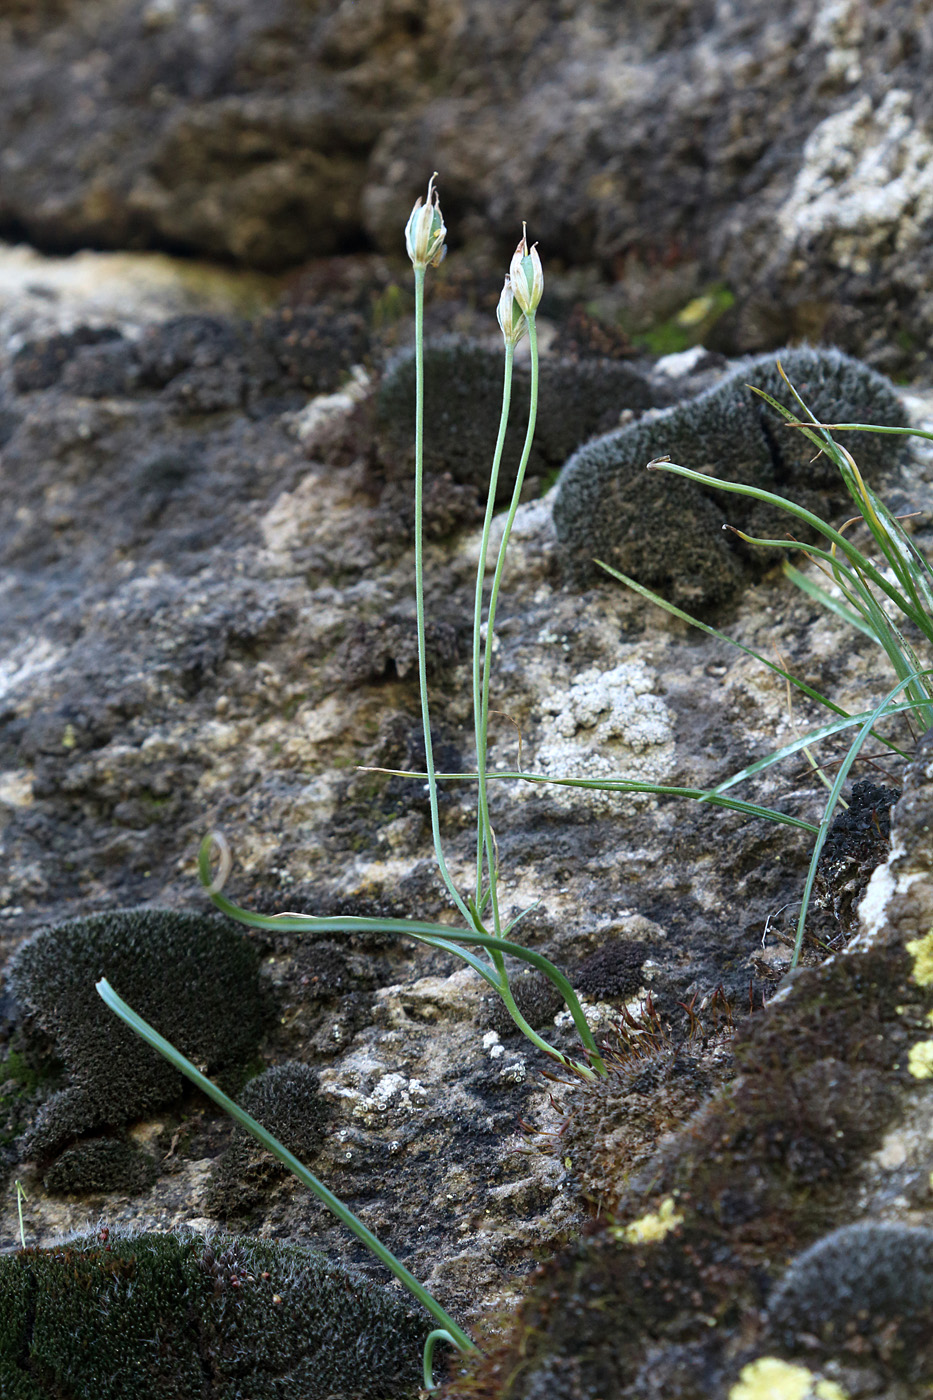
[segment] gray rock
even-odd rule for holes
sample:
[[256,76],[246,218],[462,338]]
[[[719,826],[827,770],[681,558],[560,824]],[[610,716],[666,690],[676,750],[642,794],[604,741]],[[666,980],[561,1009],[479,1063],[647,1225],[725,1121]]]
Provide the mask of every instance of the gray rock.
[[559,6],[509,0],[432,0],[420,6],[274,3],[114,0],[104,5],[9,6],[0,28],[0,226],[50,251],[85,246],[171,248],[273,269],[369,240],[400,255],[402,226],[430,171],[440,168],[446,207],[458,214],[457,238],[494,236],[507,254],[524,218],[549,257],[622,270],[628,307],[648,288],[656,320],[663,320],[712,286],[726,284],[735,303],[717,332],[729,352],[764,349],[794,337],[824,338],[887,367],[926,363],[931,325],[928,163],[933,145],[925,62],[926,18],[910,0],[828,6],[809,0],[725,7],[704,3],[619,8],[585,0]]

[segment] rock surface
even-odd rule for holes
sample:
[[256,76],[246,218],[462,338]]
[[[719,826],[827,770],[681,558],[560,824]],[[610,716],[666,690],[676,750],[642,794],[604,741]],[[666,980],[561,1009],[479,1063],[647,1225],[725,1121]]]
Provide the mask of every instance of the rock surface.
[[778,0],[777,4],[656,3],[624,8],[583,0],[552,5],[540,0],[371,0],[367,5],[280,0],[257,7],[242,0],[58,0],[55,4],[7,6],[0,27],[0,232],[57,252],[84,246],[158,248],[231,259],[250,267],[281,270],[313,256],[373,243],[394,253],[414,197],[435,167],[459,238],[487,240],[492,228],[507,252],[524,218],[550,258],[600,266],[612,279],[608,297],[630,328],[645,330],[682,314],[693,323],[723,312],[717,342],[731,353],[772,348],[798,336],[837,345],[889,371],[929,364],[933,129],[928,83],[930,16],[920,0]]
[[[410,521],[382,467],[373,402],[388,343],[372,322],[387,280],[376,258],[317,268],[315,313],[302,321],[299,299],[256,323],[169,297],[163,317],[86,314],[47,300],[35,337],[23,332],[34,302],[28,290],[0,345],[4,422],[0,738],[1,925],[5,955],[41,926],[130,906],[201,910],[194,855],[205,831],[222,828],[235,851],[229,894],[257,910],[449,918],[433,863],[423,782],[376,769],[416,772],[424,761],[412,648]],[[542,1055],[491,1017],[485,984],[450,956],[372,935],[316,939],[283,930],[252,937],[276,1016],[261,1045],[262,1066],[298,1061],[312,1068],[329,1111],[310,1164],[462,1322],[515,1304],[536,1264],[587,1233],[594,1162],[540,1144],[564,1125]],[[577,977],[597,1026],[651,996],[661,1026],[642,1081],[598,1109],[606,1158],[633,1128],[633,1170],[648,1172],[669,1131],[728,1079],[730,1023],[747,1055],[783,1056],[797,1023],[761,1016],[788,964],[787,944],[810,853],[806,832],[644,794],[630,799],[504,779],[491,793],[507,919],[532,906],[515,933]],[[492,763],[504,769],[591,777],[593,769],[696,788],[715,784],[824,716],[751,659],[610,584],[573,592],[562,584],[549,496],[520,507],[499,614],[492,703]],[[99,1214],[148,1230],[216,1224],[216,1163],[231,1144],[232,1127],[192,1093],[131,1124],[130,1141],[159,1171],[148,1188],[56,1193],[28,1173],[17,1143],[58,1084],[22,1052],[15,1005],[0,1002],[7,1053],[0,1119],[5,1167],[27,1181],[24,1226],[29,1243],[45,1244]],[[772,572],[740,594],[717,621],[747,646],[775,657],[845,705],[861,709],[891,687],[883,655]],[[472,762],[468,646],[479,532],[453,520],[428,545],[427,578],[436,756],[443,771],[466,771]],[[880,1051],[870,1081],[885,1100],[886,1139],[840,1115],[838,1157],[824,1160],[817,1130],[800,1170],[863,1173],[892,1220],[910,1214],[894,1197],[927,1184],[918,1102],[889,1092],[895,1070]],[[292,1179],[269,1173],[257,1195],[225,1196],[223,1224],[273,1239],[301,1240],[382,1279],[382,1272]],[[440,807],[450,869],[465,890],[473,882],[475,797],[469,785],[447,786]],[[795,761],[760,778],[754,798],[811,821],[826,801],[816,777]],[[619,1219],[619,1228],[667,1231],[666,1257],[681,1258],[675,1205],[653,1196]],[[475,329],[467,291],[437,278],[436,330]],[[930,500],[930,459],[905,451],[900,497],[920,509]],[[336,389],[328,375],[364,316],[366,371]],[[713,356],[684,374],[672,396],[688,397],[729,370]],[[698,1359],[662,1330],[651,1335],[669,1377]],[[811,1237],[857,1217],[861,1201],[816,1211]],[[821,1103],[834,1068],[819,1060],[799,1093]],[[0,1222],[5,1247],[20,1239],[12,1189]],[[574,1045],[564,1011],[547,1033],[563,1049]],[[704,1057],[688,1052],[692,1017],[703,1023]],[[902,786],[898,762],[884,761],[891,785]],[[740,1190],[716,1209],[743,1212]],[[914,397],[910,411],[930,415],[929,399]],[[73,1158],[56,1180],[76,1184]],[[116,1149],[89,1149],[97,1165]]]

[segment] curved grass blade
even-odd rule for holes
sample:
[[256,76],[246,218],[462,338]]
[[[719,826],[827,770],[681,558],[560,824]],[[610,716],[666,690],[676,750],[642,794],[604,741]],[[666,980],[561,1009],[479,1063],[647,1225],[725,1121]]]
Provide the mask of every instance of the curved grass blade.
[[117,994],[105,978],[96,983],[96,990],[108,1007],[132,1030],[214,1101],[296,1176],[372,1253],[384,1263],[414,1297],[425,1306],[462,1352],[478,1351],[476,1345],[432,1296],[378,1239],[334,1194],[269,1132],[232,1100],[141,1017]]
[[[876,713],[873,709],[854,715],[845,720],[838,720],[809,732],[743,769],[715,787],[712,792],[717,794],[727,790],[748,778],[756,775],[776,763],[824,739],[859,725]],[[900,705],[889,707],[881,717],[886,720],[889,716],[915,711],[919,705],[912,701]]]
[[[504,1000],[513,1018],[529,1039],[546,1053],[564,1063],[567,1059],[528,1026],[512,999],[503,965],[496,962],[498,956],[511,956],[543,973],[561,993],[591,1063],[597,1074],[605,1074],[605,1069],[591,1030],[570,982],[562,972],[543,955],[509,940],[474,929],[465,929],[413,920],[356,916],[323,917],[291,913],[260,915],[237,905],[223,895],[214,882],[211,867],[212,844],[221,844],[213,832],[202,840],[198,857],[199,878],[215,907],[232,919],[249,927],[278,930],[328,932],[375,932],[400,934],[452,953],[467,962]],[[497,980],[494,971],[467,951],[469,946],[482,947],[491,955],[502,980]],[[574,1068],[585,1077],[593,1077],[593,1070],[571,1061]]]

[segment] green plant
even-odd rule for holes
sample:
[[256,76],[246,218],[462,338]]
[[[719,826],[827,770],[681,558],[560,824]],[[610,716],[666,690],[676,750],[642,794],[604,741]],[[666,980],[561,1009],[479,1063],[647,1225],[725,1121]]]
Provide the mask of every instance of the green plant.
[[829,549],[803,544],[792,536],[781,540],[756,538],[730,527],[745,543],[768,549],[803,552],[818,566],[835,592],[805,576],[788,559],[783,563],[786,576],[805,593],[875,642],[884,652],[898,681],[872,709],[854,715],[776,664],[688,614],[604,562],[599,565],[635,591],[699,629],[735,645],[839,717],[739,771],[707,793],[698,794],[699,800],[716,801],[738,784],[795,753],[808,751],[821,740],[855,728],[856,732],[832,782],[825,778],[829,793],[819,825],[810,829],[816,837],[802,899],[791,966],[797,966],[802,950],[808,910],[821,853],[848,774],[870,736],[903,759],[908,755],[878,729],[891,717],[913,715],[923,733],[933,725],[933,668],[922,662],[906,631],[912,627],[927,647],[933,646],[933,570],[894,516],[865,481],[850,451],[832,437],[832,430],[904,434],[931,438],[931,433],[911,428],[853,423],[820,423],[777,365],[780,373],[805,417],[801,418],[762,389],[749,386],[833,463],[884,563],[879,564],[849,539],[844,526],[838,530],[793,501],[745,483],[722,480],[660,458],[649,463],[647,467],[753,499],[788,514],[828,543]]
[[[450,873],[442,845],[427,682],[423,550],[424,402],[423,327],[425,272],[443,258],[446,232],[432,176],[425,204],[418,200],[404,233],[415,277],[416,378],[415,481],[415,580],[419,684],[433,844],[439,872],[464,925],[460,928],[408,919],[324,918],[290,914],[268,917],[251,913],[226,899],[221,891],[232,862],[222,835],[205,836],[199,854],[199,874],[216,907],[249,927],[304,930],[319,933],[364,931],[400,934],[459,956],[495,990],[518,1027],[535,1046],[588,1080],[606,1072],[587,1020],[567,978],[545,957],[507,938],[518,919],[503,925],[499,904],[496,844],[489,811],[487,763],[490,675],[496,609],[508,544],[534,435],[538,393],[538,363],[535,312],[543,292],[543,272],[536,248],[529,249],[524,233],[513,257],[496,312],[505,346],[505,368],[500,423],[490,477],[475,591],[472,680],[478,792],[475,893],[463,896]],[[443,1339],[465,1352],[477,1349],[471,1340],[402,1264],[300,1161],[135,1012],[102,977],[96,988],[103,1001],[138,1035],[205,1092],[308,1187],[377,1256],[441,1324],[427,1338],[424,1359],[425,1384],[431,1386],[431,1362],[436,1341]],[[494,570],[483,635],[484,584],[499,470],[509,415],[514,349],[527,333],[531,352],[530,406],[523,450]],[[585,1058],[574,1061],[557,1050],[524,1018],[510,987],[506,958],[510,956],[544,973],[568,1005],[584,1048]],[[216,879],[211,865],[215,848],[220,857]]]

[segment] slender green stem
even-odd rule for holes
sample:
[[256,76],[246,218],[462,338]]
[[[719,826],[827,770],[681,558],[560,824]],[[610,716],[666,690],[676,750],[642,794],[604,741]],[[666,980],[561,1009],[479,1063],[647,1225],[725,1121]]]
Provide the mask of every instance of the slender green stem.
[[261,915],[238,906],[224,896],[212,881],[211,852],[213,843],[221,841],[225,855],[224,870],[230,865],[226,842],[212,833],[202,840],[198,860],[199,877],[215,906],[227,916],[249,927],[282,930],[313,930],[319,933],[363,931],[400,934],[452,953],[465,961],[503,997],[513,1017],[528,1037],[547,1054],[566,1064],[567,1058],[526,1025],[508,991],[508,982],[503,963],[497,963],[495,972],[459,944],[463,943],[484,949],[494,963],[505,955],[526,963],[546,975],[564,998],[593,1070],[572,1060],[569,1066],[586,1078],[606,1072],[592,1033],[572,986],[562,972],[542,954],[484,931],[477,921],[471,920],[467,930],[413,920],[356,916],[326,917],[298,914]]
[[17,1198],[17,1203],[20,1235],[22,1248],[25,1250],[26,1246],[25,1238],[23,1214],[23,1201],[28,1198],[25,1191],[22,1186],[21,1182],[17,1179],[14,1184]]
[[[486,778],[488,728],[484,720],[481,662],[482,645],[481,632],[485,569],[495,505],[498,477],[508,422],[515,346],[507,340],[505,346],[505,360],[502,404],[498,434],[491,471],[477,572],[474,607],[473,650],[473,699],[478,789],[476,906],[480,906],[483,895],[483,868],[484,850],[490,871],[490,894],[494,930],[498,934],[501,930],[495,869],[495,846],[490,822]],[[491,639],[487,628],[486,655],[490,655]]]
[[487,732],[488,724],[491,660],[493,649],[495,616],[498,596],[501,585],[509,539],[520,499],[525,473],[530,455],[536,424],[538,393],[538,355],[535,313],[526,314],[531,360],[531,381],[529,414],[525,439],[515,484],[499,548],[488,608],[486,645],[483,670],[482,719],[483,733]]
[[232,1100],[141,1017],[117,994],[105,978],[96,983],[98,993],[111,1010],[142,1039],[155,1049],[232,1117],[312,1191],[333,1214],[384,1263],[417,1300],[423,1304],[448,1334],[451,1341],[463,1352],[478,1351],[476,1345],[423,1286],[355,1215],[312,1173],[271,1134]]
[[433,843],[438,867],[445,884],[461,914],[469,923],[470,913],[449,872],[442,848],[427,685],[425,629],[423,541],[423,480],[424,370],[423,339],[425,267],[415,266],[416,397],[415,472],[415,518],[414,522],[416,615],[420,694]]
[[[531,381],[529,415],[524,443],[508,513],[499,547],[488,607],[479,724],[483,736],[488,734],[490,680],[494,640],[495,616],[510,535],[520,500],[524,477],[530,455],[536,424],[538,392],[538,355],[535,316],[533,312],[526,315],[531,359]],[[501,932],[498,902],[496,861],[488,818],[488,801],[485,790],[485,767],[483,777],[483,798],[486,802],[486,837],[491,899],[496,934]],[[505,969],[500,957],[494,951],[489,955],[507,986]],[[509,1007],[514,1020],[518,1010]]]
[[807,914],[821,854],[827,837],[834,812],[850,770],[875,725],[903,689],[920,676],[932,674],[927,671],[913,673],[898,682],[865,720],[840,765],[831,789],[813,848],[797,926],[795,944],[790,966],[796,968],[802,952]]
[[433,1360],[434,1352],[437,1341],[446,1341],[455,1344],[455,1340],[446,1329],[434,1329],[428,1335],[425,1341],[423,1356],[423,1367],[424,1389],[431,1392],[436,1389],[433,1378]]

